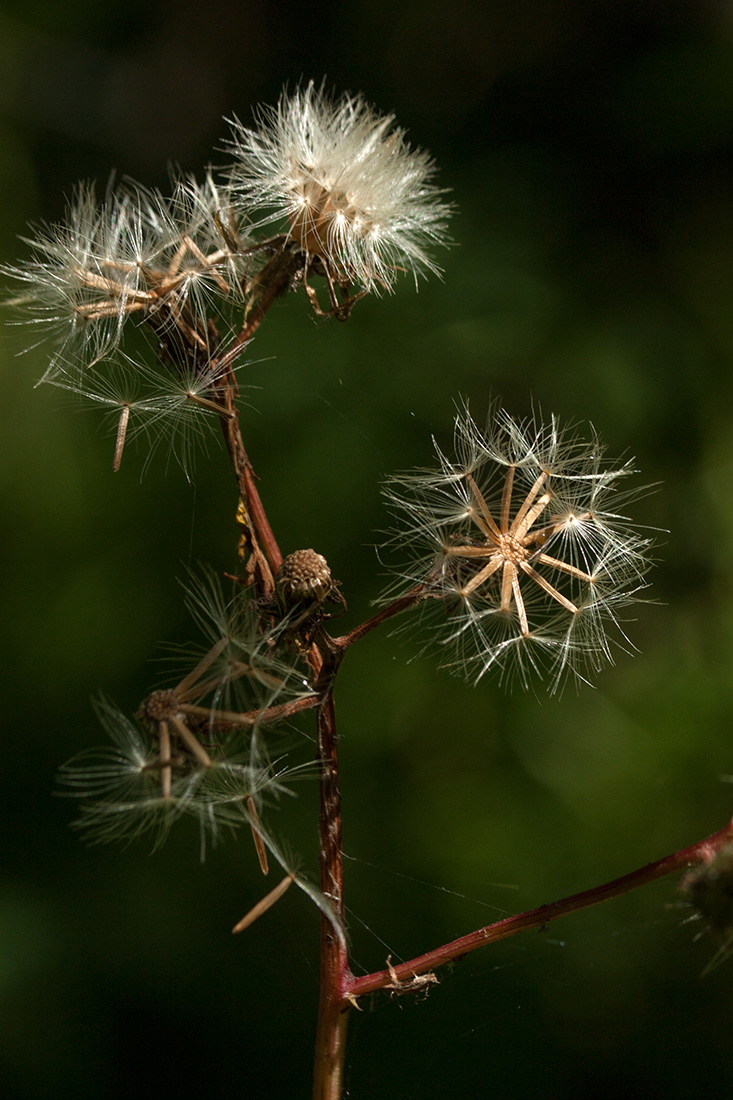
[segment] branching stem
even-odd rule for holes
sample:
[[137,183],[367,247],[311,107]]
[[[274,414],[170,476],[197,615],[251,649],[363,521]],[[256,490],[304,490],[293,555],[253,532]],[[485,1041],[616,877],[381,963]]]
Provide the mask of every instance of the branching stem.
[[[338,741],[333,692],[337,673],[346,650],[377,627],[429,597],[431,577],[346,634],[334,640],[321,627],[305,656],[315,680],[314,695],[255,715],[220,712],[219,719],[243,725],[314,706],[317,710],[319,789],[319,857],[321,890],[331,906],[332,916],[321,914],[320,993],[314,1067],[314,1100],[342,1100],[348,1013],[360,995],[413,984],[418,978],[479,948],[612,899],[710,856],[733,838],[733,822],[709,837],[614,880],[486,926],[403,963],[355,979],[350,970],[347,945],[343,934],[344,916],[341,801],[339,781]],[[246,537],[250,555],[247,565],[247,579],[265,601],[271,597],[282,556],[257,490],[254,473],[245,450],[236,409],[236,384],[231,366],[278,297],[284,292],[292,275],[286,256],[279,252],[265,267],[252,293],[246,322],[230,348],[217,359],[219,381],[212,391],[239,489]],[[544,481],[540,477],[515,518],[513,529],[526,530],[545,506],[545,496],[533,503]],[[244,920],[246,924],[280,896],[293,878],[289,876]],[[519,607],[517,570],[503,571],[507,603],[512,588]],[[205,754],[184,726],[178,722],[177,731],[191,750]],[[505,493],[500,529],[488,515],[492,530],[506,531],[510,493]],[[195,715],[200,708],[189,704],[185,709]]]
[[377,627],[403,611],[415,605],[427,596],[427,586],[421,583],[404,595],[395,600],[386,607],[348,633],[333,640],[333,645],[343,652]]
[[542,927],[552,921],[617,897],[657,879],[678,871],[701,859],[708,858],[725,844],[733,839],[733,821],[705,839],[607,883],[491,924],[397,966],[354,979],[347,984],[346,992],[356,997],[390,986],[396,980],[408,980],[456,960],[476,949],[531,929]]

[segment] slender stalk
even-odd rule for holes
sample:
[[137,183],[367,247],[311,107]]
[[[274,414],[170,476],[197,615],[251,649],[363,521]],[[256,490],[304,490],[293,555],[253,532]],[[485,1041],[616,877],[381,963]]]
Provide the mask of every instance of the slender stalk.
[[256,486],[254,474],[243,442],[235,400],[235,383],[231,371],[227,371],[225,381],[217,389],[217,396],[221,400],[225,410],[219,418],[239,489],[251,550],[251,562],[249,566],[249,579],[255,583],[263,596],[268,599],[274,589],[273,577],[282,562],[282,555],[269,523]]
[[240,346],[244,346],[253,336],[275,301],[287,291],[293,274],[293,256],[281,251],[273,256],[263,269],[258,278],[259,299],[254,307],[248,311],[247,319],[235,342]]
[[[279,254],[264,270],[263,276],[272,268],[272,280],[264,290],[233,346],[219,360],[222,382],[215,387],[215,396],[222,406],[220,422],[239,488],[244,521],[252,552],[247,572],[263,597],[268,598],[274,589],[274,575],[280,567],[282,556],[257,490],[253,471],[244,446],[235,402],[236,385],[230,366],[264,318],[271,305],[287,287],[291,273]],[[340,648],[324,635],[328,660],[324,661],[318,645],[311,645],[307,659],[317,679],[318,708],[319,820],[319,850],[321,889],[330,901],[339,923],[344,924],[343,863],[341,845],[341,814],[336,727],[332,688],[341,653]],[[325,915],[321,917],[321,984],[314,1067],[314,1100],[342,1100],[346,1033],[350,1003],[344,992],[350,975],[344,937]],[[272,904],[291,880],[287,878],[252,912],[258,916],[262,906]],[[288,705],[288,713],[312,705],[311,699]],[[237,931],[254,918],[251,912],[237,927]],[[240,715],[237,720],[246,722],[248,716]]]
[[[314,1066],[314,1100],[341,1100],[343,1089],[343,1074],[347,1025],[350,1005],[345,990],[351,977],[344,939],[326,916],[321,916],[320,996]],[[319,798],[320,874],[321,889],[331,903],[340,922],[344,917],[342,836],[341,831],[341,799],[339,785],[337,736],[332,688],[338,660],[330,654],[324,661],[320,679],[324,685],[321,704],[318,713]]]
[[[319,822],[319,853],[321,889],[330,902],[340,924],[344,920],[341,818],[337,740],[333,694],[333,683],[343,650],[324,634],[326,661],[316,643],[311,646],[307,659],[317,679],[318,708]],[[321,920],[320,995],[314,1065],[314,1100],[342,1100],[346,1035],[350,1002],[345,993],[350,974],[344,937],[323,914]],[[274,587],[273,577],[282,562],[282,557],[257,490],[252,469],[243,442],[236,409],[234,380],[228,368],[224,384],[216,389],[225,409],[221,416],[221,424],[239,488],[248,533],[251,541],[251,577],[264,597],[269,597]],[[258,325],[277,294],[262,299],[266,307],[255,313],[251,323]],[[311,699],[288,705],[291,712],[313,704]],[[380,622],[389,617],[388,610],[376,617]],[[279,886],[266,900],[279,896]],[[412,599],[398,603],[409,607]]]
[[343,652],[371,631],[401,612],[413,606],[426,596],[426,584],[419,584],[409,592],[398,598],[386,607],[348,633],[333,640],[333,645]]
[[239,725],[246,728],[280,721],[306,709],[311,709],[317,705],[317,697],[309,695],[297,700],[263,709],[256,709],[246,713],[223,711],[191,704],[181,704],[181,710],[186,713],[210,719],[212,725],[221,724]]
[[283,249],[284,239],[282,237],[280,247],[258,275],[247,303],[245,314],[246,318],[242,328],[220,359],[221,367],[229,367],[245,349],[276,300],[288,291],[293,274],[297,267],[297,258]]
[[709,858],[722,846],[733,839],[733,821],[722,829],[708,837],[632,872],[601,885],[494,923],[392,968],[353,979],[347,983],[347,992],[355,997],[392,985],[395,980],[407,981],[457,959],[482,946],[507,938],[520,932],[544,926],[549,922],[620,896],[638,887],[677,871],[701,859]]

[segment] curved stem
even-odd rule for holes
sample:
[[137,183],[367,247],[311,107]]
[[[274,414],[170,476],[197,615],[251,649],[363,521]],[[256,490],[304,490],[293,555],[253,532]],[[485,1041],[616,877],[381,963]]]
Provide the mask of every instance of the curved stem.
[[392,985],[396,979],[408,981],[416,976],[429,972],[480,947],[509,937],[519,932],[543,926],[559,918],[617,897],[654,880],[675,872],[701,859],[709,859],[722,846],[733,839],[733,821],[705,839],[607,883],[494,923],[392,968],[353,979],[348,983],[347,992],[355,997]]

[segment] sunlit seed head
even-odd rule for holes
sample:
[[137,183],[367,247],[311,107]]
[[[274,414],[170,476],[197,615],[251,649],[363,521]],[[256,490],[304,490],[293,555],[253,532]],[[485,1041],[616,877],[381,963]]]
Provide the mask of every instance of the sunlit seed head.
[[408,558],[401,572],[410,586],[425,585],[424,611],[439,600],[446,608],[439,620],[442,644],[451,652],[445,663],[476,681],[492,670],[504,677],[516,674],[526,684],[534,672],[549,673],[551,691],[559,688],[569,673],[584,681],[613,657],[611,638],[615,629],[617,644],[627,643],[618,615],[645,588],[651,542],[619,510],[636,494],[620,490],[621,480],[632,472],[629,462],[616,468],[602,461],[603,449],[595,435],[586,441],[573,428],[561,428],[557,422],[518,421],[494,406],[482,431],[464,409],[455,420],[455,460],[436,448],[439,468],[398,475],[386,486],[388,500],[399,521],[390,542]]
[[75,361],[80,371],[111,356],[120,345],[127,320],[155,322],[157,329],[186,325],[190,338],[205,342],[206,321],[215,300],[240,298],[246,248],[227,189],[216,184],[210,172],[202,185],[191,176],[177,180],[170,198],[129,181],[108,193],[98,201],[93,184],[79,184],[61,222],[38,226],[26,241],[31,250],[31,258],[3,268],[5,275],[23,284],[23,292],[13,300],[23,320],[33,323],[37,343],[49,340],[52,358],[43,380],[49,381]]
[[447,222],[451,210],[432,181],[436,168],[426,153],[410,146],[391,116],[381,116],[360,96],[345,95],[333,100],[311,83],[290,95],[284,94],[276,108],[262,108],[252,129],[235,120],[230,145],[234,160],[231,169],[232,186],[245,209],[260,212],[260,224],[279,224],[306,255],[321,258],[333,278],[371,290],[391,287],[399,270],[409,270],[415,277],[439,271],[431,255],[434,246],[448,243]]

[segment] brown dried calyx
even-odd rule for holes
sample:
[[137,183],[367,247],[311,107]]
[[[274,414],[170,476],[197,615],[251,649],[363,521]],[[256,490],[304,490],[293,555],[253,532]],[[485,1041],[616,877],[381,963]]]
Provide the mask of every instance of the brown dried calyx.
[[286,607],[305,602],[323,603],[333,592],[334,582],[326,559],[312,549],[304,549],[293,552],[284,558],[276,576],[276,586],[282,600]]
[[181,702],[174,690],[155,690],[140,705],[136,717],[151,728],[155,728],[159,722],[182,717]]

